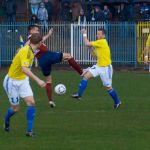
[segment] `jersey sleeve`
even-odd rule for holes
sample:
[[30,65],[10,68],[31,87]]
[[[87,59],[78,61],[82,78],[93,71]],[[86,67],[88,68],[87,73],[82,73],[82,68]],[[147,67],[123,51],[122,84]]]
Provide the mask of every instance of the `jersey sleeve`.
[[150,47],[150,35],[149,35],[146,43],[146,47]]
[[99,42],[97,41],[93,41],[91,42],[93,47],[96,48],[100,46]]
[[43,42],[38,49],[42,52],[48,51],[48,48],[47,47]]

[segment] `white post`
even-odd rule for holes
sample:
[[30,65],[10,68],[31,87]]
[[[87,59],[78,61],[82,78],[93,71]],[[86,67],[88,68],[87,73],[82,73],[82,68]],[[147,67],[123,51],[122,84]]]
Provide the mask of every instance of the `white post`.
[[71,55],[73,58],[73,28],[74,28],[73,24],[71,24]]

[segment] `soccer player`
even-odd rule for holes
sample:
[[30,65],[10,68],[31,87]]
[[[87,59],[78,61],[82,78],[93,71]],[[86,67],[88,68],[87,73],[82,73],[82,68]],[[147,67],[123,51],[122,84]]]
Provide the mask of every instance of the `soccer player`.
[[[81,67],[80,66],[69,53],[53,52],[48,50],[48,49],[44,43],[42,43],[35,53],[35,56],[38,60],[39,65],[44,76],[45,76],[46,84],[46,90],[50,106],[53,108],[56,106],[53,100],[52,95],[52,81],[51,70],[52,64],[60,63],[60,62],[64,60],[68,61],[69,65],[73,68],[81,75],[82,75],[83,71]],[[31,36],[34,33],[39,33],[39,27],[36,25],[32,25],[28,27],[28,31]],[[43,37],[43,42],[53,33],[53,29],[50,29],[48,34],[47,35]]]
[[110,49],[107,42],[105,38],[105,30],[101,28],[97,30],[97,40],[95,41],[89,41],[87,37],[87,32],[84,28],[82,31],[85,44],[88,48],[93,48],[93,50],[91,52],[92,56],[96,58],[97,58],[97,63],[90,68],[89,68],[85,71],[83,71],[83,78],[80,82],[78,91],[77,93],[72,95],[73,98],[79,99],[82,97],[83,93],[87,86],[88,82],[88,80],[94,77],[100,76],[101,79],[104,87],[107,89],[108,93],[112,98],[114,102],[114,109],[118,108],[121,103],[119,99],[118,98],[116,91],[113,89],[112,84],[112,79],[113,69],[111,63],[111,58]]
[[46,83],[40,79],[35,75],[31,72],[30,68],[31,68],[34,57],[34,51],[38,48],[42,41],[42,37],[41,35],[36,33],[37,34],[32,34],[31,38],[30,39],[30,44],[25,46],[18,51],[18,52],[13,59],[12,63],[9,69],[8,73],[5,77],[3,84],[5,90],[8,96],[11,106],[8,110],[4,118],[4,127],[5,131],[9,132],[10,128],[10,119],[19,109],[20,96],[22,98],[23,98],[27,106],[26,112],[27,124],[27,130],[26,135],[30,137],[34,136],[33,135],[33,124],[35,113],[35,101],[34,99],[32,90],[29,83],[29,77],[35,81],[41,87],[45,87]]
[[148,56],[150,49],[150,35],[149,35],[147,40],[146,43],[146,53],[144,59],[145,64],[148,64]]

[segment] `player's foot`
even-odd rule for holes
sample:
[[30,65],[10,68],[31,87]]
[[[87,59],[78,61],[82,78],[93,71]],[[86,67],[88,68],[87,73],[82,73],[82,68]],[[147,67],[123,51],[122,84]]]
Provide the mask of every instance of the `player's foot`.
[[4,130],[7,132],[11,131],[10,130],[9,126],[10,128],[10,124],[9,123],[5,121],[4,124]]
[[51,108],[52,108],[56,107],[56,103],[55,105],[54,101],[49,101],[49,104]]
[[36,135],[32,132],[26,132],[26,136],[29,137],[34,137]]
[[120,101],[118,104],[114,104],[113,108],[116,109],[118,109],[120,107],[121,103]]
[[72,98],[75,98],[79,100],[81,99],[81,96],[78,95],[78,93],[75,94],[74,95],[73,93]]

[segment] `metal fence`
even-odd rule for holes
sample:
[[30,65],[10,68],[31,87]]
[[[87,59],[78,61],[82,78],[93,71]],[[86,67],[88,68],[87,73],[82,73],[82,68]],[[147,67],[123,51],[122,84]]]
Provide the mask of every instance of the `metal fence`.
[[[81,31],[82,27],[86,27],[88,31],[88,36],[90,40],[95,40],[96,38],[96,34],[98,27],[102,27],[106,29],[107,35],[106,37],[109,43],[111,50],[112,60],[114,64],[123,65],[129,65],[135,67],[137,66],[137,33],[136,29],[137,25],[135,23],[121,22],[112,23],[110,22],[101,22],[99,23],[88,23],[83,25],[79,25],[75,23],[73,24],[67,23],[49,24],[49,28],[52,27],[54,28],[54,33],[46,42],[50,50],[54,51],[69,52],[78,61],[82,64],[90,64],[95,63],[95,59],[91,58],[89,51],[86,48],[83,41]],[[0,24],[0,64],[2,65],[6,65],[10,64],[16,52],[16,51],[20,46],[19,38],[21,34],[24,40],[28,39],[27,38],[28,33],[27,32],[27,28],[30,23],[24,22],[26,23],[4,24]],[[44,28],[41,28],[41,32],[43,35],[47,33]],[[144,45],[146,43],[143,43],[143,47]]]

